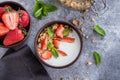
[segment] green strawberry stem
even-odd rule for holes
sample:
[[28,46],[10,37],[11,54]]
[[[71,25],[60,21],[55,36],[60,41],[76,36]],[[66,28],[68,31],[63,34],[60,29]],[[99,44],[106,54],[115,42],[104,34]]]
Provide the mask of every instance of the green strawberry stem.
[[10,12],[10,11],[9,7],[6,7],[6,11],[9,12]]
[[25,36],[27,35],[27,30],[21,25],[19,25],[19,30],[20,28]]
[[[17,11],[20,17],[21,16],[23,15],[20,10],[20,6],[18,10],[19,11]],[[21,24],[21,26],[22,26],[22,25]]]

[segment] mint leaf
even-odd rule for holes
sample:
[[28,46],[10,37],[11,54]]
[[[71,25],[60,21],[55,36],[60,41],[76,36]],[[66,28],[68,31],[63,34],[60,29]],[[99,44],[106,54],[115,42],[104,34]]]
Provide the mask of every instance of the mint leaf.
[[99,34],[100,35],[104,37],[106,34],[105,30],[101,27],[99,25],[95,25],[93,29],[93,30]]
[[57,7],[53,5],[49,4],[45,5],[47,6],[44,6],[47,12],[52,12],[58,9],[57,8]]
[[34,15],[36,11],[39,10],[41,6],[40,7],[39,1],[36,1],[34,5]]
[[52,54],[55,58],[59,57],[58,52],[56,48],[52,48],[51,52],[52,50]]
[[43,8],[43,14],[44,16],[48,16],[48,12],[45,6]]
[[63,34],[65,37],[68,36],[71,31],[71,29],[72,28],[69,27],[65,28],[64,32],[63,33]]
[[37,0],[34,5],[34,11],[33,9],[34,15],[34,17],[38,18],[36,19],[41,19],[43,15],[44,16],[48,16],[49,11],[50,12],[54,12],[53,11],[57,10],[57,7],[53,5],[44,3],[42,0]]
[[51,50],[53,47],[54,49],[54,45],[50,42],[47,43],[47,48]]
[[47,27],[47,32],[50,38],[51,37],[54,35],[53,29],[52,31],[52,28],[48,27]]
[[47,5],[41,0],[37,0],[39,4],[41,7]]
[[101,57],[99,53],[95,51],[94,50],[93,55],[94,56],[96,63],[96,65],[100,65],[101,63]]
[[40,9],[36,11],[34,16],[39,19],[43,18],[42,17],[42,8],[40,8]]
[[52,55],[56,58],[59,57],[58,52],[57,50],[51,42],[48,42],[47,44],[47,48],[51,50],[52,51]]

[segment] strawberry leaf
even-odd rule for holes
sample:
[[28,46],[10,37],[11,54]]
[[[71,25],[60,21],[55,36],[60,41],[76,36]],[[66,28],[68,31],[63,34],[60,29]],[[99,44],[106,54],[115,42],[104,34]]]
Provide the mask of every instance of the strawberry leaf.
[[6,9],[7,12],[10,12],[10,10],[8,6]]
[[25,36],[26,36],[28,32],[27,31],[24,27],[21,26],[23,25],[19,25],[19,30],[20,28]]

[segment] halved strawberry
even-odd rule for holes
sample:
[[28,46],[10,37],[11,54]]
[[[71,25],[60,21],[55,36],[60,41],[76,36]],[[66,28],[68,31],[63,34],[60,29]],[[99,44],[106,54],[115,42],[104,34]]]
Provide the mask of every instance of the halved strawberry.
[[60,40],[56,39],[54,39],[53,42],[55,48],[59,48]]
[[7,27],[11,30],[15,30],[17,28],[19,20],[19,14],[15,11],[9,11],[5,12],[2,16],[2,19],[3,21],[6,26]]
[[64,37],[64,38],[60,40],[64,42],[73,43],[75,40],[75,38],[67,37]]
[[24,35],[20,29],[16,28],[15,30],[11,30],[6,36],[4,39],[3,43],[6,47],[7,46],[14,44],[23,40],[24,39]]
[[19,24],[20,24],[24,27],[27,27],[30,21],[29,16],[27,12],[23,10],[20,10],[19,13],[20,13],[20,17]]
[[63,35],[64,29],[63,25],[59,25],[56,30],[55,32],[57,37],[59,38],[63,38]]
[[2,16],[5,11],[5,8],[4,7],[0,7],[0,21],[2,18]]
[[46,51],[40,55],[41,58],[47,60],[51,58],[52,56],[52,55],[51,51]]
[[6,11],[6,8],[10,8],[8,9],[12,10],[12,7],[7,5],[3,6],[5,7],[0,7],[0,21],[2,18],[3,13]]
[[9,30],[4,24],[0,22],[0,37],[1,37],[8,33],[9,31]]
[[47,36],[45,36],[41,43],[41,49],[43,52],[46,48],[47,50]]
[[63,56],[67,56],[67,55],[64,51],[58,50],[58,53],[62,55]]

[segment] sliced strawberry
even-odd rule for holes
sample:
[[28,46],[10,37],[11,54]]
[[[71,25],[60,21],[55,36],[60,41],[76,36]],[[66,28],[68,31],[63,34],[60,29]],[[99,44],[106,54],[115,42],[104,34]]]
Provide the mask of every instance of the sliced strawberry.
[[63,56],[67,56],[67,55],[64,51],[58,50],[58,53],[62,55]]
[[6,47],[7,46],[14,44],[23,40],[24,39],[24,35],[20,29],[16,28],[16,29],[9,32],[4,39],[3,43]]
[[60,40],[56,39],[55,40],[54,38],[53,43],[55,47],[55,48],[59,48],[60,42]]
[[5,11],[5,8],[4,7],[0,7],[0,21],[2,18],[2,16]]
[[0,37],[1,37],[8,33],[9,31],[10,30],[6,27],[5,26],[4,24],[0,22]]
[[72,43],[75,41],[75,38],[68,37],[64,37],[61,41],[65,42]]
[[57,37],[59,38],[63,38],[63,35],[64,29],[63,25],[59,25],[56,30],[55,32]]
[[51,51],[46,51],[40,55],[41,58],[47,60],[51,58],[52,56],[52,55]]
[[19,25],[20,23],[23,27],[27,27],[30,21],[29,16],[27,12],[23,10],[20,10],[20,16]]
[[11,30],[15,30],[17,28],[19,20],[19,14],[15,11],[10,11],[12,12],[8,11],[10,12],[6,12],[2,15],[2,19],[4,23],[6,26],[7,27]]
[[47,50],[47,36],[45,36],[41,43],[41,49],[43,52],[46,48]]

